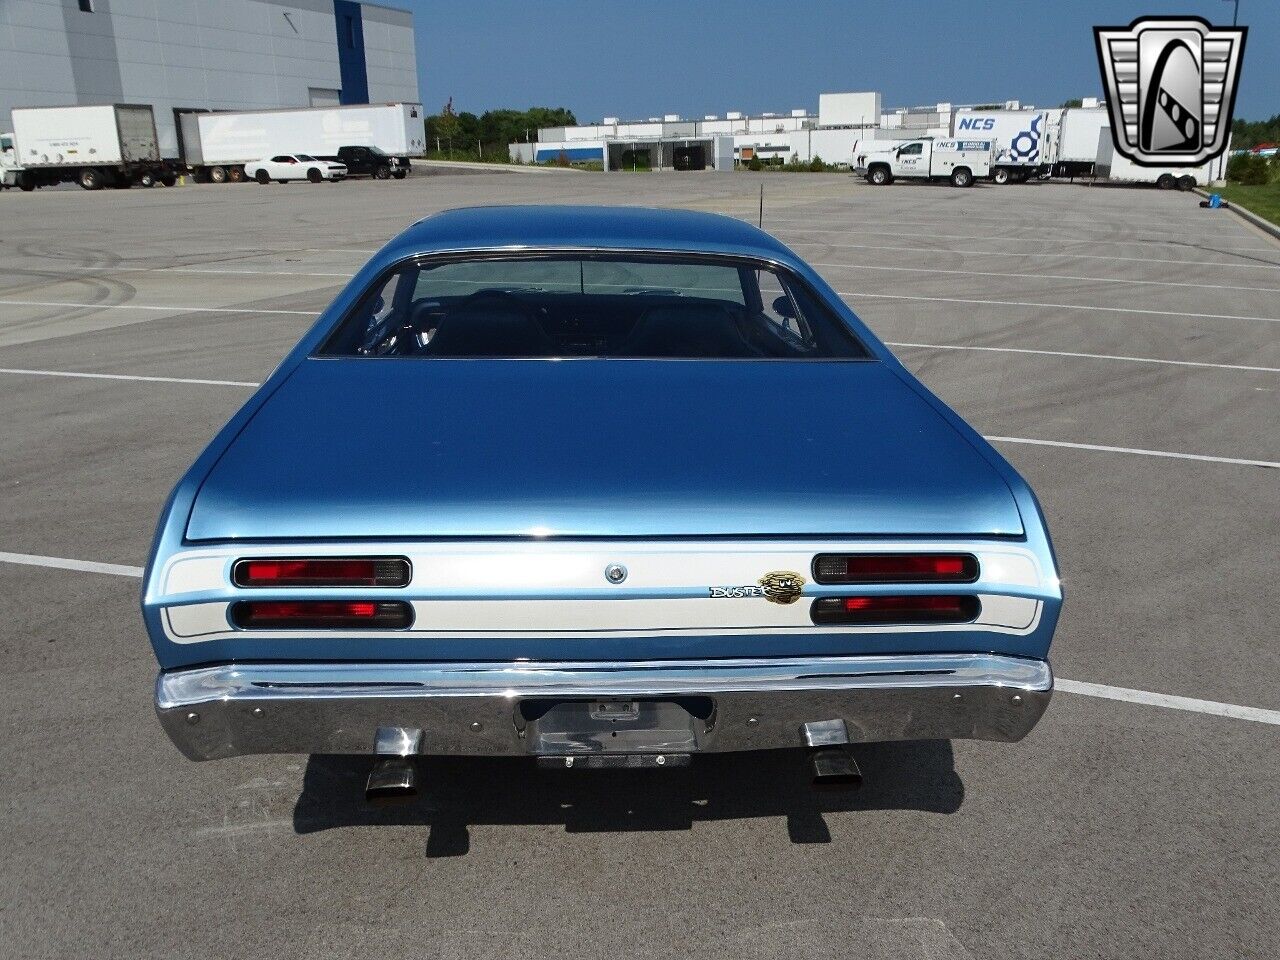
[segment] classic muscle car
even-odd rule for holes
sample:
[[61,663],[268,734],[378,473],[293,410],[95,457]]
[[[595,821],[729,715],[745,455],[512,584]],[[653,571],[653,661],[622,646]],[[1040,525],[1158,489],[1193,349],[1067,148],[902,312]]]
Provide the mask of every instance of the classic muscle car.
[[1037,499],[1012,466],[904,368],[815,272],[775,238],[739,220],[696,212],[588,207],[490,207],[433,214],[405,231],[371,259],[182,478],[163,512],[145,577],[142,613],[160,665],[155,704],[162,725],[187,758],[205,760],[257,753],[353,753],[371,756],[370,798],[412,793],[415,754],[526,755],[556,767],[685,765],[695,753],[791,747],[806,751],[816,781],[857,782],[850,743],[929,738],[1022,739],[1047,707],[1053,683],[1047,655],[1062,599],[1055,560]]

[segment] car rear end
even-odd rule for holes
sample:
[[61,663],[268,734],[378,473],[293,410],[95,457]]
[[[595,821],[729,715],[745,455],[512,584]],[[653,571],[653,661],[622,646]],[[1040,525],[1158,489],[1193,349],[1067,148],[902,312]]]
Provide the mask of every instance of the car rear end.
[[[803,363],[653,355],[609,360],[599,335],[634,345],[638,334],[697,324],[706,344],[717,330],[701,296],[771,269],[779,286],[773,321],[790,330],[819,317],[820,280],[771,260],[699,256],[693,293],[608,283],[609,322],[632,309],[621,333],[592,328],[590,300],[531,286],[493,296],[486,331],[512,330],[525,306],[553,336],[547,360],[471,355],[449,328],[449,310],[476,326],[474,286],[493,263],[466,263],[465,278],[411,258],[392,252],[371,266],[195,464],[165,510],[145,578],[143,613],[160,665],[155,708],[173,742],[195,761],[258,753],[370,753],[389,759],[387,790],[403,785],[406,755],[530,756],[553,766],[668,766],[702,753],[795,747],[809,750],[818,777],[853,778],[849,743],[941,738],[1017,741],[1034,727],[1054,686],[1047,657],[1062,598],[1053,553],[1035,496],[1003,459],[870,339]],[[575,289],[589,290],[596,269],[668,285],[651,256],[563,253]],[[499,210],[467,213],[527,233],[520,214]],[[396,303],[435,326],[421,337],[395,314]],[[354,340],[332,325],[341,316],[356,324]]]

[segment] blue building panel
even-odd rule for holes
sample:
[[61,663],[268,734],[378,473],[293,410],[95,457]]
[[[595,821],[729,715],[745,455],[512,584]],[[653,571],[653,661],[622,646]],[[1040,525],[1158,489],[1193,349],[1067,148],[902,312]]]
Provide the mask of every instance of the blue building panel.
[[343,105],[369,103],[369,92],[361,4],[350,0],[334,0],[334,8],[341,83],[340,101]]
[[580,147],[578,148],[557,148],[537,149],[535,158],[536,162],[554,162],[563,155],[571,162],[593,161],[603,161],[603,147]]

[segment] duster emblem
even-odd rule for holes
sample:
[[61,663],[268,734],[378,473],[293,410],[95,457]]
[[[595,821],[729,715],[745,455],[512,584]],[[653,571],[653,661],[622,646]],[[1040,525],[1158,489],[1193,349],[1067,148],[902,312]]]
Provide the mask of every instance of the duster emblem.
[[771,602],[785,605],[796,602],[800,597],[806,580],[797,573],[789,571],[775,571],[767,574],[758,581],[766,599]]

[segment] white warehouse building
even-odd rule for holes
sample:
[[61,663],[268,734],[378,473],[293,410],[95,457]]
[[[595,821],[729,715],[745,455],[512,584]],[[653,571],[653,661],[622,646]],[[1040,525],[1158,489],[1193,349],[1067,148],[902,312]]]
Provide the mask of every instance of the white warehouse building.
[[178,114],[206,110],[250,110],[379,102],[419,102],[413,14],[405,9],[347,0],[107,0],[0,0],[0,132],[12,130],[12,108],[128,103],[153,105],[162,156],[174,158],[180,155]]
[[[511,158],[526,162],[546,162],[564,158],[571,162],[602,161],[608,170],[627,166],[637,153],[646,155],[645,167],[685,169],[732,169],[734,161],[809,161],[817,157],[829,163],[848,163],[872,141],[898,141],[923,137],[944,138],[952,136],[956,117],[977,110],[1032,111],[1036,108],[1014,100],[977,106],[942,103],[883,111],[879,92],[821,93],[816,115],[805,109],[755,115],[733,112],[690,121],[674,114],[627,122],[607,116],[598,124],[539,129],[537,142],[510,144]],[[1096,99],[1086,99],[1082,109],[1105,113]]]

